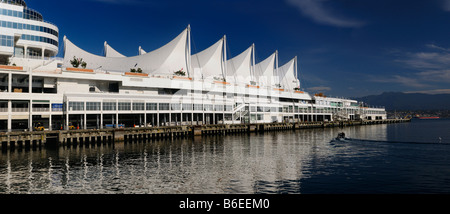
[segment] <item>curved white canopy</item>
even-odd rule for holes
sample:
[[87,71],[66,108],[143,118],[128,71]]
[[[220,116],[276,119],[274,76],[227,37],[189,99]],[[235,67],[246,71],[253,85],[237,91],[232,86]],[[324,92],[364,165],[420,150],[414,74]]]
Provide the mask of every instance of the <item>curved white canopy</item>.
[[275,61],[277,53],[278,52],[273,53],[273,54],[263,61],[255,65],[255,78],[261,86],[272,86],[275,82],[274,83]]
[[212,46],[196,54],[191,57],[192,62],[193,76],[196,79],[211,79],[215,77],[218,78],[224,78],[223,65],[223,56],[224,38],[222,38]]
[[87,64],[87,68],[94,69],[100,69],[112,72],[125,72],[130,71],[131,68],[141,68],[143,72],[148,74],[171,75],[175,72],[183,69],[184,71],[189,70],[188,65],[188,35],[190,32],[189,26],[183,32],[170,42],[164,46],[152,52],[137,56],[131,57],[123,57],[119,58],[115,57],[105,57],[92,54],[78,47],[65,37],[64,38],[65,49],[63,65],[67,67],[72,67],[70,61],[74,58],[82,58]]
[[117,51],[113,48],[105,41],[104,46],[104,56],[107,57],[125,57],[127,56],[123,55]]
[[138,50],[139,55],[142,55],[147,53],[144,49],[143,50],[141,46],[139,46],[139,52]]
[[253,79],[251,74],[252,64],[252,58],[251,58],[254,47],[253,45],[239,55],[227,61],[227,73],[226,71],[227,82],[244,83],[249,84],[252,79]]
[[278,68],[279,73],[278,74],[280,82],[279,83],[284,89],[293,90],[294,88],[299,87],[299,81],[296,77],[296,69],[295,67],[297,58],[295,56],[295,58],[289,61],[289,62],[282,66]]

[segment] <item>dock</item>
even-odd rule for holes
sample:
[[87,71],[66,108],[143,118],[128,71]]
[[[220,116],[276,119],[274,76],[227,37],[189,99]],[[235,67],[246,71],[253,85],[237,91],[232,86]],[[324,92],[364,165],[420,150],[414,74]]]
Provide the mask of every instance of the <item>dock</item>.
[[92,144],[114,144],[114,142],[132,142],[152,140],[181,138],[205,136],[210,135],[226,135],[240,133],[261,133],[271,131],[294,130],[303,129],[340,127],[366,125],[385,124],[410,122],[410,119],[389,119],[385,120],[349,121],[321,122],[307,122],[285,123],[242,124],[227,124],[205,125],[172,126],[162,127],[125,128],[117,129],[98,129],[76,130],[42,131],[4,132],[0,134],[1,150],[9,148],[13,149],[17,147],[20,148],[34,146],[58,146]]

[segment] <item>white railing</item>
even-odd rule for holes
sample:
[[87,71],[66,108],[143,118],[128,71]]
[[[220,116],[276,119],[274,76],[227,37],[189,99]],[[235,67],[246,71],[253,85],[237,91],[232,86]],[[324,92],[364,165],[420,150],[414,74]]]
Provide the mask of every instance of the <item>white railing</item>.
[[50,110],[50,108],[45,108],[33,107],[32,110],[34,112],[49,112]]
[[29,108],[12,108],[12,112],[28,112],[29,110]]

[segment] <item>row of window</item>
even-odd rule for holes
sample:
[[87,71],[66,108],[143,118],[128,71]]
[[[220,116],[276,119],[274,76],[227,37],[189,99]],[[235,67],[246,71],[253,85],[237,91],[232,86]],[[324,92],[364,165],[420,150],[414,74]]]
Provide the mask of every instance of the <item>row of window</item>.
[[13,47],[14,45],[14,40],[13,36],[1,35],[0,36],[0,46]]
[[[1,27],[8,28],[23,30],[28,30],[42,32],[54,35],[54,36],[58,37],[59,34],[58,31],[46,27],[28,24],[22,23],[13,22],[5,21],[1,21]],[[3,11],[5,11],[4,8]]]
[[26,8],[26,4],[24,0],[0,0],[0,2],[14,5],[25,6]]
[[2,15],[20,18],[26,19],[30,20],[43,21],[43,19],[42,14],[32,9],[26,8],[24,8],[23,12],[21,11],[12,10],[4,9],[0,8],[0,15]]
[[0,15],[15,17],[19,18],[23,18],[23,13],[22,11],[18,11],[5,9],[0,8]]
[[[143,110],[152,111],[171,111],[169,110],[178,111],[182,110],[187,111],[224,111],[228,112],[233,111],[233,105],[224,105],[202,104],[190,104],[168,103],[143,103],[135,102],[137,103],[125,102],[104,102],[102,108],[100,102],[86,102],[86,111],[99,111],[103,109],[103,111],[117,111],[115,110],[124,111],[145,111]],[[324,113],[328,113],[332,112],[332,109],[319,109],[308,107],[310,108],[300,108],[297,106],[270,107],[254,106],[250,106],[250,112],[274,112],[297,113],[317,112]],[[84,102],[69,102],[69,111],[84,111]]]
[[24,8],[24,11],[23,18],[26,19],[34,20],[39,21],[43,21],[43,16],[38,12],[29,8]]
[[54,46],[58,46],[58,41],[56,41],[52,39],[44,37],[31,35],[27,35],[23,34],[21,38],[21,39],[26,40],[33,41],[42,42],[54,45]]
[[[150,111],[154,111],[161,110],[159,111],[180,110],[186,110],[190,111],[194,110],[199,111],[233,111],[232,105],[228,105],[196,104],[160,103],[143,103],[135,102],[137,103],[123,102],[118,102],[116,105],[116,102],[104,102],[102,108],[100,102],[86,102],[86,111],[99,111],[103,109],[103,111],[117,111],[115,110],[124,111],[143,111],[145,110]],[[69,111],[84,111],[85,107],[83,102],[69,102]]]

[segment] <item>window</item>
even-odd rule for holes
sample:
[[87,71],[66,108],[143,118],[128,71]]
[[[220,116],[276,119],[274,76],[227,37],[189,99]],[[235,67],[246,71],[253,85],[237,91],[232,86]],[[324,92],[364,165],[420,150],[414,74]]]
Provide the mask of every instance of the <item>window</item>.
[[133,103],[133,110],[136,111],[144,111],[145,109],[145,103],[140,103],[136,102],[138,103]]
[[84,102],[69,102],[69,111],[84,111]]
[[213,111],[214,110],[214,106],[210,104],[204,104],[204,111]]
[[215,111],[224,111],[224,105],[215,105]]
[[100,109],[100,102],[86,102],[86,110],[89,111],[99,111]]
[[257,120],[263,120],[263,115],[261,114],[257,114]]
[[260,106],[257,106],[257,112],[263,112],[263,110],[264,108]]
[[195,111],[202,111],[203,109],[203,108],[202,104],[193,104],[193,107]]
[[150,111],[157,111],[157,103],[147,103],[146,105],[146,109]]
[[13,41],[13,36],[1,35],[0,36],[0,46],[13,47],[14,42]]
[[159,109],[160,111],[164,111],[165,109],[165,111],[169,110],[169,103],[160,103],[159,105]]
[[193,105],[191,104],[182,104],[183,110],[185,110],[186,112],[186,110],[190,111],[193,110]]
[[104,102],[103,105],[103,111],[115,111],[116,109],[116,102]]
[[181,110],[181,105],[176,103],[172,103],[171,106],[171,110]]
[[118,105],[118,110],[121,111],[130,111],[131,109],[131,103],[129,102],[119,102]]
[[225,111],[233,111],[233,106],[231,105],[225,105]]

